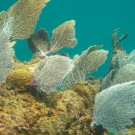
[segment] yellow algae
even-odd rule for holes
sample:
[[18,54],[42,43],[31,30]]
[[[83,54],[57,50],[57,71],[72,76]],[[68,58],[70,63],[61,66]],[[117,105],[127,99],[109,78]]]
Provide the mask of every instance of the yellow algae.
[[80,81],[78,82],[73,84],[72,89],[77,92],[81,95],[87,96],[92,95],[94,94],[95,96],[96,92],[96,88],[92,85],[91,84],[84,81]]
[[16,89],[25,90],[30,84],[31,86],[32,74],[31,73],[27,71],[22,69],[18,69],[18,70],[11,71],[7,77],[6,82],[7,87],[10,89]]
[[[85,98],[73,90],[61,91],[56,92],[52,97],[53,98],[55,98],[55,104],[52,106],[48,107],[46,106],[46,102],[42,101],[38,102],[31,94],[31,93],[24,92],[26,93],[18,93],[15,91],[11,90],[9,91],[5,89],[0,88],[0,114],[2,129],[0,126],[0,133],[6,132],[4,133],[7,134],[11,132],[13,133],[11,134],[18,135],[24,135],[31,134],[29,135],[37,134],[44,135],[44,134],[48,135],[63,134],[71,134],[75,132],[78,134],[82,134],[86,135],[94,132],[92,128],[91,129],[90,124],[92,121],[92,110],[91,110],[85,106]],[[93,106],[93,103],[90,105]],[[43,98],[47,98],[46,96]]]

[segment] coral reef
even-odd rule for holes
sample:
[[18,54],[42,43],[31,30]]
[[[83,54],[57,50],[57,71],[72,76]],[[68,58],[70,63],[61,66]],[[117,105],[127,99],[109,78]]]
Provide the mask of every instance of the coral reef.
[[[118,29],[114,30],[112,37],[113,51],[107,76],[104,78],[100,78],[96,79],[88,74],[96,71],[105,61],[107,57],[108,51],[101,49],[102,45],[94,45],[83,51],[81,55],[74,55],[73,59],[70,58],[68,54],[64,53],[57,55],[59,50],[65,47],[73,48],[77,44],[77,40],[75,37],[75,21],[73,20],[67,21],[55,28],[52,33],[52,39],[50,39],[47,31],[43,28],[34,33],[33,32],[43,7],[50,1],[48,0],[19,0],[6,11],[2,11],[0,14],[0,135],[105,135],[110,134],[116,135],[120,134],[125,135],[127,128],[129,135],[134,134],[135,125],[132,124],[135,122],[135,83],[134,79],[135,71],[135,49],[128,55],[119,42],[128,37],[128,32],[117,39]],[[27,62],[20,62],[14,55],[13,45],[15,44],[17,39],[27,39],[29,47],[33,54],[34,55],[31,61]]]
[[[58,88],[65,79],[66,75],[70,73],[74,66],[73,60],[68,57],[60,55],[51,55],[51,53],[55,53],[64,47],[68,47],[72,48],[77,44],[77,40],[75,37],[75,28],[74,30],[75,21],[73,20],[67,21],[62,24],[53,30],[52,42],[49,39],[48,33],[44,29],[40,29],[40,30],[33,34],[34,29],[38,20],[40,14],[43,8],[50,0],[19,0],[7,10],[9,11],[2,11],[0,14],[0,70],[1,77],[0,75],[1,82],[0,85],[0,134],[3,135],[57,135],[61,134],[66,135],[71,135],[75,134],[79,135],[92,135],[96,133],[94,127],[91,127],[91,123],[93,119],[92,115],[94,103],[94,98],[97,91],[95,87],[87,82],[81,81],[77,82],[79,80],[73,81],[77,83],[75,83],[72,88],[73,89],[62,91],[58,90]],[[40,58],[34,56],[30,62],[19,62],[14,55],[13,46],[16,42],[12,40],[24,39],[28,37],[28,42],[31,50],[34,54],[39,53]],[[87,50],[83,53],[82,57],[87,59],[83,65],[84,67],[86,63],[88,70],[87,62],[91,62],[89,57],[89,53],[94,57],[90,57],[95,60],[92,65],[91,71],[95,71],[100,64],[103,64],[106,58],[107,51],[103,50],[96,50],[101,46],[93,46]],[[96,57],[96,54],[93,54],[94,51],[99,53],[99,58]],[[86,71],[85,76],[90,71]],[[45,55],[49,53],[49,57]],[[78,77],[79,73],[75,76]]]
[[[95,96],[96,94],[96,90],[94,86],[89,83],[88,83],[84,81],[80,81],[75,83],[72,85],[72,90],[73,90],[79,94],[80,95],[84,97],[85,95],[85,97],[89,97],[91,94],[91,96]],[[94,97],[90,98],[93,99],[93,98]],[[89,101],[92,102],[94,101]]]
[[[41,101],[43,102],[38,102],[30,93],[24,92],[26,93],[21,93],[17,91],[12,90],[8,91],[6,89],[0,88],[0,119],[1,117],[0,124],[0,134],[4,133],[6,135],[29,135],[37,134],[44,135],[54,135],[58,134],[67,135],[81,134],[86,135],[93,135],[95,131],[93,127],[90,126],[92,121],[92,112],[94,104],[94,96],[96,93],[96,89],[91,85],[85,82],[81,82],[77,84],[79,85],[78,87],[76,83],[76,88],[80,87],[80,90],[82,86],[82,89],[89,90],[89,92],[87,91],[82,97],[80,91],[77,90],[57,91],[57,93],[54,93],[53,98],[56,98],[55,103],[53,106],[47,107],[48,106],[47,102]],[[46,96],[42,98],[47,98]],[[89,99],[91,100],[87,100],[87,98]]]

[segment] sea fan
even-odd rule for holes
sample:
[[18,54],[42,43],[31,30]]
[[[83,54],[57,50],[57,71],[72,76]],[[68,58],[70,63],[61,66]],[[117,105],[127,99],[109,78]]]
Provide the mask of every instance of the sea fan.
[[62,90],[70,89],[73,83],[76,82],[80,81],[81,80],[85,80],[87,75],[91,73],[96,71],[98,67],[102,65],[105,61],[107,57],[108,51],[102,50],[96,50],[102,46],[93,46],[91,47],[90,47],[79,56],[74,59],[74,62],[75,66],[71,72],[67,75],[65,80],[62,86]]
[[50,56],[45,59],[44,59],[40,62],[38,64],[35,69],[34,74],[34,83],[33,85],[37,84],[38,89],[40,92],[44,92],[48,94],[56,90],[61,84],[66,75],[71,71],[74,65],[73,64],[71,59],[67,57],[63,56],[55,55],[54,56]]
[[31,51],[35,54],[40,52],[44,52],[46,54],[59,51],[61,49],[65,47],[68,48],[73,48],[77,43],[77,39],[75,37],[75,27],[74,29],[75,21],[73,20],[69,20],[71,21],[67,21],[62,24],[53,30],[53,34],[52,41],[50,41],[49,37],[48,32],[44,29],[43,28],[39,30],[35,33],[30,36],[27,41],[28,41],[28,44]]
[[6,33],[1,30],[0,31],[0,84],[1,84],[5,81],[6,77],[11,69],[13,65],[14,61],[13,60],[14,53],[13,49],[9,46],[8,45],[10,42],[10,36],[6,34]]
[[95,101],[94,114],[94,124],[99,125],[101,125],[110,132],[113,132],[113,135],[117,135],[120,133],[123,135],[127,134],[126,133],[126,129],[125,131],[126,126],[130,126],[133,125],[133,121],[130,119],[135,118],[135,81],[131,81],[129,82],[128,82],[112,86],[96,95]]
[[17,2],[9,8],[7,12],[8,16],[8,18],[4,26],[4,29],[3,29],[6,33],[10,33],[13,39],[22,39],[27,38],[32,34],[38,20],[38,19],[43,7],[50,1],[48,0],[18,0],[18,2]]

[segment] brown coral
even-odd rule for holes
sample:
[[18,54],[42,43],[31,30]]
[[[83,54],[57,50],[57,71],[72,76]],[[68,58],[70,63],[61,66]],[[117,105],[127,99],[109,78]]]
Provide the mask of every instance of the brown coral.
[[121,29],[118,28],[114,30],[112,35],[112,39],[113,51],[110,61],[110,64],[108,74],[114,67],[114,66],[117,54],[121,52],[122,51],[124,51],[123,47],[120,45],[119,46],[119,42],[127,38],[129,34],[127,31],[125,34],[124,34],[119,38],[117,38],[119,30]]
[[22,69],[18,69],[18,70],[11,71],[7,77],[6,82],[6,86],[7,84],[8,89],[16,89],[25,90],[29,84],[30,86],[31,84],[32,74],[28,71]]

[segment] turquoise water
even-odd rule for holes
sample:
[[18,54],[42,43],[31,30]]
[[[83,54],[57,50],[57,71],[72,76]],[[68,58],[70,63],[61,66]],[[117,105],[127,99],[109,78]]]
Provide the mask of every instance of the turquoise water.
[[[49,33],[50,37],[52,36],[51,32],[56,27],[64,22],[72,19],[76,21],[76,38],[78,39],[78,43],[74,49],[65,49],[62,51],[69,53],[71,57],[75,54],[79,54],[90,46],[93,45],[97,45],[104,44],[103,49],[108,50],[109,52],[108,58],[103,66],[99,68],[97,72],[93,74],[96,77],[104,76],[107,71],[109,63],[109,60],[112,50],[111,38],[113,30],[116,28],[121,28],[119,35],[129,32],[129,37],[120,43],[124,46],[124,48],[129,54],[135,47],[135,12],[135,7],[134,9],[135,1],[133,0],[117,0],[110,1],[112,0],[103,0],[105,1],[98,0],[82,0],[68,0],[51,0],[43,10],[41,15],[37,24],[36,31],[40,28],[45,28]],[[15,48],[17,58],[22,61],[28,61],[32,58],[32,54],[27,45],[27,44],[26,40],[19,40],[21,41],[17,41],[17,43],[14,48]],[[0,3],[0,10],[7,10],[11,5],[17,1],[18,0],[11,0],[13,1],[8,0],[8,4],[6,0],[1,0]]]

